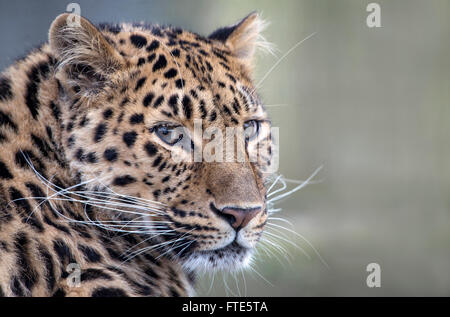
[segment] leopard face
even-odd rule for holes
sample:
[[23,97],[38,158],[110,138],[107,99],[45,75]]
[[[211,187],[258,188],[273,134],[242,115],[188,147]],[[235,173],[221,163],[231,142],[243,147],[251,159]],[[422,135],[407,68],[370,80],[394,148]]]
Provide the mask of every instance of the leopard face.
[[[63,116],[64,131],[62,135],[64,149],[72,171],[89,190],[138,198],[140,202],[157,202],[164,211],[153,214],[133,213],[132,207],[123,217],[131,216],[130,223],[139,218],[161,250],[182,262],[187,269],[228,269],[241,268],[249,263],[253,250],[262,234],[267,217],[265,171],[270,166],[271,142],[270,123],[250,78],[252,58],[262,23],[256,14],[252,14],[236,25],[218,30],[206,38],[180,29],[152,27],[141,25],[94,26],[82,17],[79,24],[68,23],[69,15],[62,15],[55,20],[50,31],[50,45],[59,63],[58,74],[60,97],[66,110]],[[213,146],[221,134],[225,137],[230,128],[238,131],[232,153]],[[196,153],[207,154],[215,159],[196,158]],[[194,132],[200,130],[200,137]]]

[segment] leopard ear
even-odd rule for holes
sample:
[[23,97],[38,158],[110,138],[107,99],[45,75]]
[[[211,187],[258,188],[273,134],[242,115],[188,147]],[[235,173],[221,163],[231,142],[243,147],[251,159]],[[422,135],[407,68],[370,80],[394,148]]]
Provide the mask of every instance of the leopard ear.
[[252,62],[256,48],[259,46],[267,47],[268,45],[260,33],[266,28],[266,24],[257,12],[253,12],[236,24],[231,26],[221,28],[212,33],[208,39],[217,40],[229,47],[235,56],[242,60],[246,64],[250,65]]
[[91,89],[98,89],[104,85],[110,75],[124,68],[126,63],[123,58],[107,40],[99,30],[90,22],[86,19],[78,16],[74,19],[72,14],[65,13],[58,16],[53,22],[49,31],[49,40],[51,49],[58,59],[60,69],[64,69],[69,76],[80,88]]

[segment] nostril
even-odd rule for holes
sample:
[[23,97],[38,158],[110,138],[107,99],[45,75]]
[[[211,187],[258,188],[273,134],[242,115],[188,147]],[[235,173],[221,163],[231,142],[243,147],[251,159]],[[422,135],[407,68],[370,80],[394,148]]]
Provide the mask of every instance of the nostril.
[[262,209],[261,207],[247,208],[230,207],[226,207],[220,210],[211,203],[210,208],[219,216],[224,219],[236,230],[238,230],[246,226]]
[[229,224],[233,226],[233,224],[237,222],[237,221],[236,217],[230,214],[224,213],[221,212],[221,217],[225,219]]

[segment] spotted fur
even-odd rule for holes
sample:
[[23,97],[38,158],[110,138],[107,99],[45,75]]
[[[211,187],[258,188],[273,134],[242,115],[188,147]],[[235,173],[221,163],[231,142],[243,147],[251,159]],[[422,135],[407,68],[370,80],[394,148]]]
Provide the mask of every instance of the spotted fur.
[[[183,296],[192,294],[196,272],[200,269],[229,269],[245,267],[262,232],[267,217],[263,169],[270,164],[270,157],[260,157],[257,162],[175,162],[170,155],[175,148],[164,143],[154,132],[155,125],[161,122],[174,122],[192,130],[195,119],[202,119],[203,129],[214,127],[224,131],[226,127],[241,127],[247,120],[260,120],[262,132],[258,139],[247,143],[245,151],[260,147],[270,148],[270,131],[266,113],[254,90],[250,75],[252,58],[262,24],[257,14],[250,15],[236,25],[218,30],[208,38],[181,29],[140,24],[100,25],[96,27],[82,17],[79,25],[67,24],[68,14],[58,16],[50,28],[49,43],[35,50],[1,74],[0,83],[0,295],[11,296]],[[136,218],[130,216],[147,202],[159,212],[149,215],[154,222],[145,223],[148,227],[136,232],[130,229]],[[232,225],[234,209],[260,208],[260,212],[236,233]],[[103,202],[121,201],[123,209],[120,213],[99,204],[91,197],[104,198]],[[79,285],[73,287],[71,263],[77,263],[81,270]],[[120,221],[122,232],[98,224]],[[126,257],[136,246],[145,251]],[[177,246],[174,237],[183,242]]]

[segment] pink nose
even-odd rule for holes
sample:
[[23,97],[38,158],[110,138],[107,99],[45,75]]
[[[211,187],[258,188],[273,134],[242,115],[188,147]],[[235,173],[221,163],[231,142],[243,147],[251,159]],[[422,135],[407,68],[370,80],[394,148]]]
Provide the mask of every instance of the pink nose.
[[235,230],[238,230],[245,227],[261,210],[261,207],[250,208],[246,209],[233,207],[224,207],[220,212],[223,218],[225,218]]

